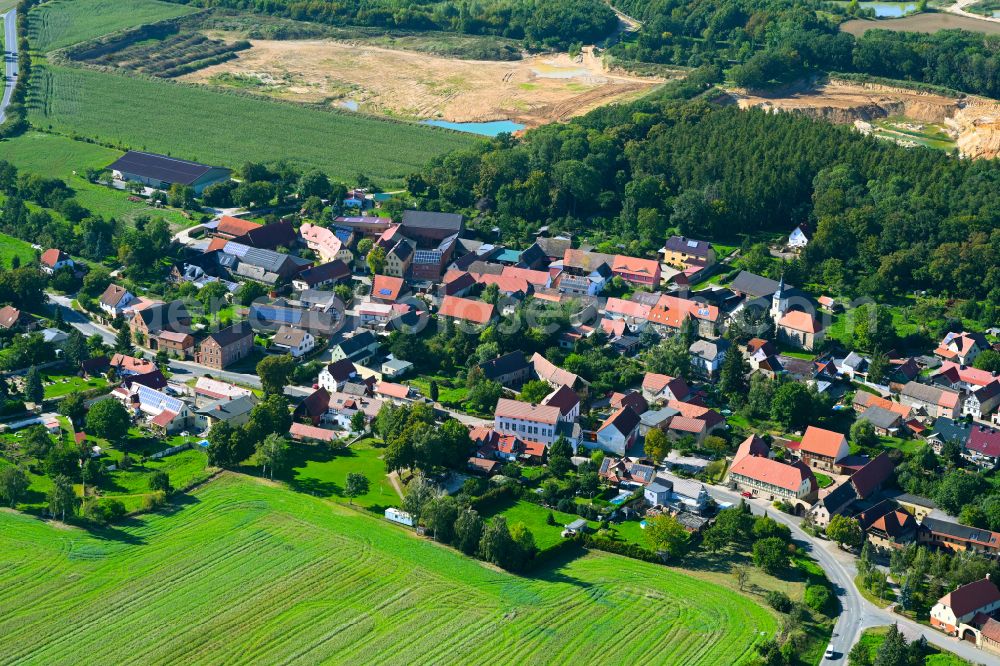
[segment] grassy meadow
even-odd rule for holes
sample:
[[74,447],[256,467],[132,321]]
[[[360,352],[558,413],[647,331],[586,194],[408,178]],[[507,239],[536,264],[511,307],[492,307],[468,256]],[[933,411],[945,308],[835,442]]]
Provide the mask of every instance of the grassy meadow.
[[435,155],[471,144],[475,137],[415,124],[394,122],[345,112],[323,111],[285,103],[224,93],[195,86],[48,64],[36,66],[29,104],[29,121],[36,127],[66,135],[84,136],[123,149],[146,150],[218,165],[234,167],[249,161],[272,161],[287,159],[306,168],[316,168],[341,181],[353,182],[359,172],[386,184],[397,184]]
[[32,49],[45,52],[61,48],[134,26],[189,14],[197,9],[186,5],[156,0],[52,0],[41,5],[30,13],[29,38]]
[[4,660],[23,663],[70,663],[84,655],[95,663],[292,663],[565,663],[607,660],[594,652],[595,645],[613,647],[614,662],[686,665],[744,663],[753,656],[753,645],[779,628],[773,614],[729,589],[662,567],[599,553],[557,563],[526,578],[510,575],[461,556],[375,517],[360,514],[346,507],[241,476],[226,474],[185,497],[180,506],[132,519],[122,526],[90,532],[51,525],[34,517],[0,510],[0,602]]
[[87,168],[104,168],[122,155],[121,151],[59,135],[35,131],[30,131],[16,137],[0,141],[0,159],[11,162],[20,172],[40,174],[63,179],[75,192],[74,196],[80,204],[98,215],[115,218],[121,221],[130,222],[140,214],[162,217],[175,226],[186,226],[191,223],[179,210],[168,208],[154,208],[143,202],[131,202],[127,192],[92,183],[83,176]]
[[386,507],[399,505],[400,497],[387,478],[382,457],[384,449],[373,447],[373,440],[363,440],[346,448],[332,451],[323,445],[313,444],[297,444],[292,447],[290,470],[285,478],[294,489],[316,496],[348,500],[343,494],[348,472],[360,472],[368,478],[370,486],[368,493],[353,499],[354,504],[377,511],[383,511]]
[[11,267],[12,261],[15,256],[19,257],[21,265],[26,265],[34,260],[36,252],[29,243],[20,239],[4,234],[0,233],[0,266],[7,268]]

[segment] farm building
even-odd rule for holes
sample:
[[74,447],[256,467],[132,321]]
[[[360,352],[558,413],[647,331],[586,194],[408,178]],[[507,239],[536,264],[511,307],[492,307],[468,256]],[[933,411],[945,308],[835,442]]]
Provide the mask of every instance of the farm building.
[[137,151],[130,151],[108,166],[116,179],[132,182],[137,182],[159,189],[166,189],[175,184],[192,187],[200,195],[208,186],[229,180],[231,172],[227,168],[210,166],[162,155]]

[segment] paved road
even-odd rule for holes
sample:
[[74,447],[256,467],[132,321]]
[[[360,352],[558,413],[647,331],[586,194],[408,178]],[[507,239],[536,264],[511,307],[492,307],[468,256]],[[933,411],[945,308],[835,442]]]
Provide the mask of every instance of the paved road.
[[[210,375],[215,378],[260,389],[261,383],[257,375],[209,368],[190,361],[170,360],[169,366],[174,375],[179,375],[178,379],[182,382],[189,378],[183,375],[195,377]],[[98,333],[107,345],[115,345],[116,334],[113,330],[91,320],[84,314],[71,308],[71,298],[57,294],[48,293],[49,300],[58,307],[62,308],[64,320],[76,328],[87,337]],[[288,386],[285,394],[293,398],[304,397],[312,392],[311,388],[296,386]]]
[[[831,641],[835,654],[834,659],[824,659],[821,664],[846,664],[846,655],[858,640],[863,630],[870,627],[885,626],[895,623],[911,641],[921,634],[931,643],[975,663],[996,663],[995,658],[971,644],[930,629],[875,605],[866,600],[857,589],[853,581],[857,573],[854,557],[827,540],[814,538],[800,528],[800,519],[781,512],[762,500],[747,500],[754,513],[761,514],[765,512],[777,521],[788,526],[796,540],[805,542],[810,547],[810,555],[816,559],[829,578],[842,605],[842,611],[836,620]],[[717,486],[708,486],[709,493],[718,501],[737,504],[742,498],[739,494]]]
[[4,60],[6,65],[5,78],[5,85],[3,95],[0,101],[0,124],[6,120],[6,110],[9,105],[18,74],[18,49],[16,29],[16,10],[12,9],[2,16],[4,23]]

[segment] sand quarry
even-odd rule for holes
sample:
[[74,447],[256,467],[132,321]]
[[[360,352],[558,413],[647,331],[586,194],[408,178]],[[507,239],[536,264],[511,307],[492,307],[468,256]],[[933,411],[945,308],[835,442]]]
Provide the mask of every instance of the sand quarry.
[[577,116],[603,104],[637,97],[663,80],[607,71],[590,47],[575,59],[565,54],[537,56],[511,62],[460,60],[421,53],[329,40],[299,40],[291,41],[251,40],[252,47],[230,61],[182,77],[192,82],[234,84],[283,99],[305,102],[321,102],[370,113],[400,117],[465,122],[513,120],[530,127]]
[[921,122],[942,124],[956,143],[962,156],[972,158],[993,158],[1000,155],[1000,103],[994,100],[972,96],[955,98],[874,84],[863,84],[833,80],[826,84],[769,96],[749,94],[745,91],[732,91],[733,95],[741,108],[757,107],[775,111],[792,111],[838,123],[866,123],[883,118],[901,117]]

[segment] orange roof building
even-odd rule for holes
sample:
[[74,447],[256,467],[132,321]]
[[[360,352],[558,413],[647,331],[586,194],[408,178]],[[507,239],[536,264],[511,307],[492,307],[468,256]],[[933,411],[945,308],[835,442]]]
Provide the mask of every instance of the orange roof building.
[[493,305],[484,302],[452,296],[445,296],[438,311],[439,316],[480,325],[488,324],[493,319],[495,310]]
[[799,450],[803,460],[812,466],[832,470],[834,463],[848,455],[850,451],[846,437],[843,434],[809,425],[799,445]]

